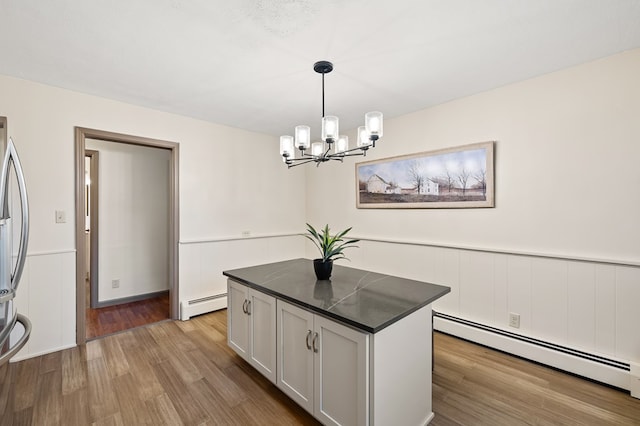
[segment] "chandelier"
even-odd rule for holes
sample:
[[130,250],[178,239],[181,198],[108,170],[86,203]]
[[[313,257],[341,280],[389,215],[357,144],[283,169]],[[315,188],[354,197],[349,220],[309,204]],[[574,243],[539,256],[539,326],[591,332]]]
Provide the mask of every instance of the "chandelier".
[[[280,137],[280,152],[284,162],[289,168],[306,163],[315,162],[317,166],[321,163],[331,160],[343,161],[344,157],[355,156],[365,156],[368,149],[375,146],[376,141],[383,136],[383,114],[376,111],[365,113],[365,125],[357,128],[357,143],[355,148],[349,148],[348,136],[339,135],[339,119],[335,116],[325,116],[324,93],[324,76],[333,70],[333,63],[326,61],[319,61],[314,64],[314,71],[322,75],[322,118],[321,141],[311,143],[311,134],[310,127],[305,125],[296,126],[294,132],[295,137],[285,135]],[[300,151],[296,157],[296,147]]]

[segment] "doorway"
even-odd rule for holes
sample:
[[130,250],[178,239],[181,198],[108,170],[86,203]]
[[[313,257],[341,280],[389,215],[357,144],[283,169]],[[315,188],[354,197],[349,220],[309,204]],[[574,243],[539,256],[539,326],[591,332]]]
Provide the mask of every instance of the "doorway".
[[[123,318],[130,318],[131,309],[139,311],[141,317],[148,316],[149,308],[164,303],[166,316],[175,319],[179,318],[178,305],[178,256],[177,252],[178,230],[178,143],[77,127],[75,132],[76,148],[76,301],[76,340],[78,344],[86,343],[87,337],[93,337],[96,331],[91,329],[91,315],[102,314],[111,321],[117,321],[119,311],[124,313]],[[168,309],[165,289],[162,295],[144,294],[137,296],[118,298],[116,290],[120,283],[119,279],[110,281],[108,286],[104,274],[100,275],[99,231],[104,228],[107,238],[114,234],[113,228],[107,231],[110,217],[104,214],[108,206],[99,207],[97,193],[104,186],[105,197],[110,194],[109,188],[112,178],[122,179],[124,173],[114,172],[109,173],[109,167],[113,167],[111,150],[119,155],[126,153],[145,163],[160,155],[165,161],[164,180],[169,188],[163,187],[165,202],[156,215],[147,213],[146,217],[164,215],[166,219],[162,229],[168,228],[168,235],[157,247],[163,247],[166,271],[153,270],[168,289]],[[133,170],[138,174],[135,179],[121,188],[140,187],[140,180],[155,180],[133,165],[122,171]],[[102,147],[105,166],[104,173],[98,173],[101,161],[100,151],[97,147]],[[134,221],[139,209],[133,208],[125,212]],[[144,273],[136,278],[122,281],[139,283]],[[99,211],[105,216],[103,225],[99,225]],[[105,262],[102,272],[110,273],[109,264]],[[100,175],[112,177],[101,183],[99,179]],[[133,224],[132,228],[137,232],[142,228]],[[130,257],[134,257],[138,250],[134,247]],[[140,269],[140,264],[134,263],[135,270]],[[140,194],[147,195],[143,188]],[[125,223],[130,219],[124,218]]]

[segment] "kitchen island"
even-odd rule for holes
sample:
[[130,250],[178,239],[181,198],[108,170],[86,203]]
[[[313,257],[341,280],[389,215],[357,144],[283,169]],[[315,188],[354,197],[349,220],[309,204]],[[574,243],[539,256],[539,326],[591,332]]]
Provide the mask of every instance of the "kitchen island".
[[295,259],[286,261],[226,271],[224,275],[228,277],[228,343],[233,349],[295,401],[325,424],[358,425],[385,425],[390,424],[419,425],[429,423],[433,417],[431,397],[432,336],[431,303],[449,292],[448,287],[336,265],[330,281],[316,281],[312,261],[307,259]]

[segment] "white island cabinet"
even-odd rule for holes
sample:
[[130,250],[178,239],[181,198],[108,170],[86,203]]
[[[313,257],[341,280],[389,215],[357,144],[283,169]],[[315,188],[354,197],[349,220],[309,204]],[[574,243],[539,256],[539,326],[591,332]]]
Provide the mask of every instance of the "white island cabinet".
[[337,425],[368,425],[368,401],[369,369],[368,349],[369,335],[352,329],[278,299],[277,304],[277,386],[286,394],[324,424]]
[[234,349],[237,353],[275,384],[276,380],[276,302],[275,298],[228,279],[228,345]]
[[431,302],[451,291],[447,287],[339,266],[335,266],[331,281],[315,281],[311,260],[297,259],[223,272],[228,278],[228,342],[231,347],[278,386],[287,395],[324,424],[349,426],[376,425],[426,425],[433,419],[431,385],[432,345]]

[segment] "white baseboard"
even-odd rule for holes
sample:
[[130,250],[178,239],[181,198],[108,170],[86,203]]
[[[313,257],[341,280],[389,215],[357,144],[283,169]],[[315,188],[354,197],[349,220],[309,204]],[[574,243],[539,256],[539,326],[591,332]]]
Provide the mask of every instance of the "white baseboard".
[[630,391],[631,376],[630,372],[622,368],[615,367],[531,343],[483,329],[449,320],[445,318],[434,317],[434,329],[446,333],[543,364],[606,384]]
[[180,309],[180,319],[183,321],[189,320],[191,317],[218,310],[223,309],[227,307],[227,294],[222,294],[194,300],[181,302]]
[[46,350],[33,353],[27,353],[26,351],[24,355],[22,353],[26,349],[22,347],[22,350],[12,358],[8,362],[13,363],[32,358],[43,355],[75,347],[78,345],[74,343],[72,344],[64,345]]

